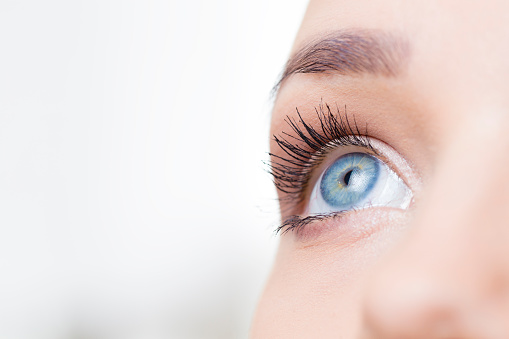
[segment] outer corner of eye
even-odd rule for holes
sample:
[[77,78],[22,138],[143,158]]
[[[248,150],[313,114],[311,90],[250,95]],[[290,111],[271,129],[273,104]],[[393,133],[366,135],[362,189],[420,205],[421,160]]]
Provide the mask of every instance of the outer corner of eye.
[[408,208],[413,198],[413,192],[403,180],[383,161],[371,154],[359,152],[344,154],[336,159],[319,177],[313,189],[309,200],[308,211],[309,215],[344,212],[372,207],[392,207],[404,210]]

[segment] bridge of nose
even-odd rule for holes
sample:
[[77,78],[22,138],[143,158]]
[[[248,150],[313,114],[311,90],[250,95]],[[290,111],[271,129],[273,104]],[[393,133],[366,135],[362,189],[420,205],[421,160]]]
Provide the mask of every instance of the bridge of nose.
[[[383,262],[374,278],[368,294],[365,314],[369,324],[377,331],[391,336],[417,334],[404,331],[421,331],[419,335],[436,330],[435,326],[455,332],[458,336],[462,333],[492,330],[482,325],[483,319],[490,320],[484,315],[496,312],[490,309],[490,299],[506,296],[509,290],[509,182],[509,134],[507,114],[502,110],[481,113],[474,119],[467,116],[452,129],[438,156],[432,179],[426,184],[417,206],[416,216],[410,228],[408,237]],[[480,331],[467,320],[472,319],[481,319]]]

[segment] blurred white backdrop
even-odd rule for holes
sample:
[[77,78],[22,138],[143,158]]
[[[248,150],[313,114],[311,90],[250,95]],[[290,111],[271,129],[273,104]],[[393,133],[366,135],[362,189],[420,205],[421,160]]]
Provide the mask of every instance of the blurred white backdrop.
[[306,0],[210,1],[152,1],[142,0],[32,1],[0,0],[0,338],[74,338],[246,338],[255,304],[268,274],[277,243],[272,231],[278,220],[275,192],[261,162],[267,158],[270,107],[269,92],[285,61],[306,6]]

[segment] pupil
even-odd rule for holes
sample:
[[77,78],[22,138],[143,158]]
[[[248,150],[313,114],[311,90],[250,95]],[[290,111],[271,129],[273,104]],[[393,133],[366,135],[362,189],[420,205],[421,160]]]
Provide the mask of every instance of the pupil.
[[351,170],[347,172],[344,177],[344,181],[345,185],[348,185],[352,174],[353,170]]

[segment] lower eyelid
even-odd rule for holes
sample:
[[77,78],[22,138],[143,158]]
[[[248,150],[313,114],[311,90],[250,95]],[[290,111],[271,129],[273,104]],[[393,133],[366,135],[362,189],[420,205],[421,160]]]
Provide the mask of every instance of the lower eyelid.
[[283,237],[290,236],[295,239],[297,246],[302,249],[316,246],[333,245],[334,249],[339,249],[356,245],[360,242],[365,241],[375,234],[390,228],[405,227],[408,223],[409,215],[403,211],[399,209],[383,207],[377,207],[371,209],[355,210],[342,213],[338,215],[332,215],[328,218],[310,224],[298,232],[287,232]]
[[[398,175],[413,192],[418,182],[411,168],[401,156],[389,146],[377,139],[372,139],[371,141],[377,153],[368,152],[362,148],[351,146],[346,146],[339,149],[332,153],[328,156],[329,160],[323,161],[319,168],[314,170],[314,174],[311,178],[307,186],[308,193],[304,193],[306,197],[298,204],[291,201],[289,202],[280,201],[282,214],[288,216],[284,218],[285,222],[276,229],[276,233],[281,234],[290,230],[293,232],[298,229],[299,236],[306,233],[310,226],[314,225],[323,224],[322,221],[329,221],[331,218],[336,223],[343,217],[356,212],[355,210],[351,211],[336,212],[322,217],[320,221],[315,218],[311,222],[301,221],[308,217],[307,210],[312,189],[325,169],[334,161],[334,159],[350,152],[357,152],[361,151],[376,157],[385,163],[391,170],[395,167],[398,168]],[[296,215],[300,220],[296,223],[288,222],[289,215]],[[405,173],[405,175],[400,175],[399,173]],[[391,161],[384,160],[390,158]]]
[[[393,209],[396,205],[389,204],[385,207],[378,205],[373,206],[370,201],[350,210],[338,211],[317,215],[310,215],[306,212],[307,208],[303,211],[302,216],[297,216],[292,220],[288,220],[277,231],[281,233],[290,231],[300,238],[308,238],[310,234],[320,234],[325,231],[327,225],[335,225],[332,227],[339,227],[343,228],[350,223],[348,221],[349,217],[357,213],[366,214],[362,210],[368,210]],[[380,148],[380,154],[400,162],[405,160],[388,146],[384,145],[381,141],[375,140],[372,142]],[[332,160],[326,161],[321,167],[319,177],[311,181],[311,187],[317,184],[323,174],[325,166],[328,166],[335,161],[334,158],[341,154],[348,154],[348,151],[358,151],[358,148],[351,147],[342,150],[338,150],[331,158]],[[400,213],[407,208],[409,202],[407,193],[407,197],[404,204],[398,208]],[[373,154],[368,153],[377,158],[384,164],[381,166],[390,166]],[[309,206],[311,197],[309,193],[307,200],[306,205]],[[399,176],[393,173],[397,179],[402,180]],[[360,237],[364,237],[364,231],[360,233]],[[391,169],[388,167],[388,175],[390,176]],[[407,185],[403,184],[406,189],[408,189]],[[389,201],[382,198],[382,201]],[[411,198],[413,193],[409,193]],[[368,224],[372,220],[367,220]],[[348,229],[343,231],[348,233]]]

